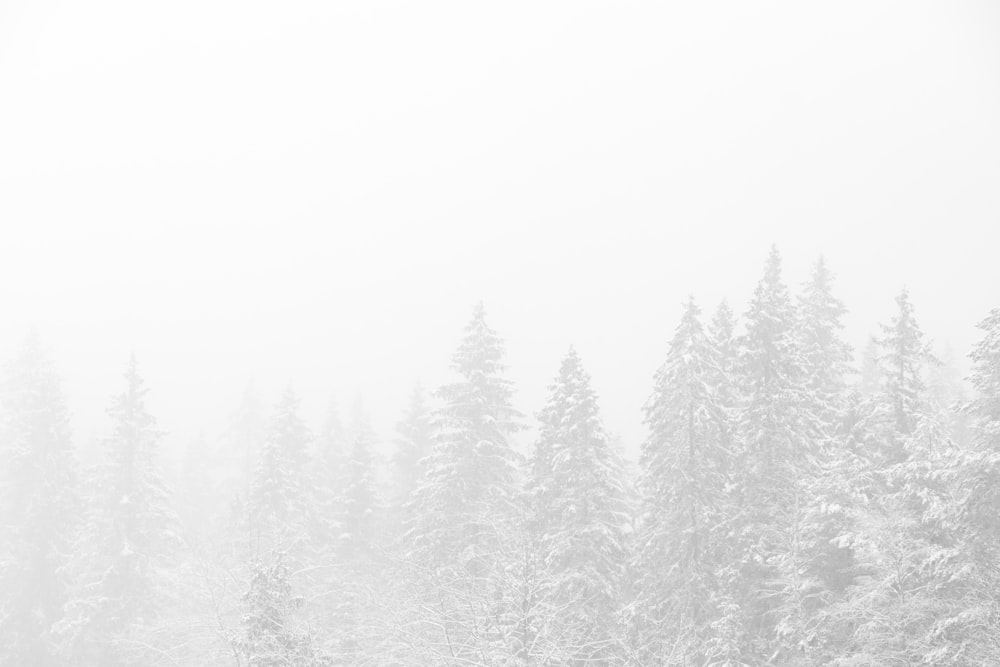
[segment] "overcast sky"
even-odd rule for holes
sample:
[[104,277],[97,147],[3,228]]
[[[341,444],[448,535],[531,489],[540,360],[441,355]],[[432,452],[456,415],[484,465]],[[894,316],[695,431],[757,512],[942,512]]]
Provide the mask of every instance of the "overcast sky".
[[643,435],[639,411],[689,292],[710,312],[724,295],[742,312],[773,241],[784,254],[787,280],[797,286],[821,251],[839,278],[837,290],[849,308],[849,339],[858,344],[892,313],[894,295],[907,284],[926,333],[964,356],[976,336],[975,324],[1000,302],[1000,2],[956,2],[406,2],[110,1],[0,0],[0,342],[5,357],[32,326],[50,346],[66,381],[81,440],[97,434],[130,350],[139,355],[161,423],[181,445],[199,429],[214,437],[251,377],[269,402],[289,381],[298,388],[314,423],[333,392],[347,408],[360,390],[386,437],[417,377],[431,387],[446,379],[447,362],[476,301],[484,299],[491,323],[506,340],[520,408],[534,414],[566,348],[573,342],[594,377],[609,427],[633,446]]

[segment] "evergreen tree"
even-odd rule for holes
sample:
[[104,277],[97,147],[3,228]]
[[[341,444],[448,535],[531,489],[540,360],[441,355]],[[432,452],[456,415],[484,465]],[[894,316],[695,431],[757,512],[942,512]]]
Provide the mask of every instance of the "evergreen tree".
[[879,350],[878,360],[882,378],[881,399],[881,414],[884,432],[883,451],[873,453],[881,463],[893,463],[901,461],[905,456],[905,441],[913,432],[922,415],[926,414],[929,407],[924,379],[927,365],[938,363],[915,318],[908,291],[904,288],[895,300],[898,310],[889,323],[880,325],[883,335],[875,341]]
[[810,408],[814,403],[807,392],[804,365],[797,335],[798,325],[797,315],[781,273],[781,256],[772,245],[762,278],[758,284],[746,315],[746,331],[740,338],[740,358],[738,375],[743,397],[738,429],[741,442],[740,461],[741,474],[736,487],[736,502],[742,509],[742,556],[735,564],[743,590],[735,599],[742,599],[747,644],[743,648],[744,660],[770,660],[782,645],[777,636],[783,591],[787,592],[788,582],[781,582],[781,564],[787,560],[790,534],[799,520],[801,485],[815,466],[818,444],[816,419]]
[[428,631],[427,645],[442,647],[437,655],[449,655],[451,660],[490,664],[515,659],[525,648],[511,637],[518,625],[518,601],[523,601],[522,550],[513,545],[522,544],[520,501],[519,457],[507,439],[520,428],[511,402],[512,384],[503,377],[503,344],[486,322],[483,306],[479,303],[451,362],[460,379],[439,389],[438,395],[444,404],[436,414],[438,433],[428,459],[426,475],[407,506],[408,528],[403,540],[408,562],[419,574],[419,597],[434,604],[419,604],[420,620],[416,625]]
[[[641,467],[642,510],[636,558],[640,578],[638,607],[641,660],[653,664],[695,664],[706,659],[703,651],[719,601],[712,596],[716,586],[714,578],[723,553],[723,537],[719,530],[725,523],[727,499],[726,459],[731,456],[726,437],[728,413],[719,403],[719,382],[725,372],[719,367],[718,350],[702,328],[699,307],[690,298],[671,341],[667,358],[655,375],[653,392],[645,407],[645,420],[650,433],[642,448]],[[723,343],[730,328],[722,309],[717,330]]]
[[269,427],[256,474],[251,500],[252,529],[267,544],[278,544],[287,546],[291,543],[302,545],[306,538],[310,509],[306,491],[303,487],[308,459],[309,431],[299,415],[300,400],[292,389],[288,387],[279,400]]
[[402,506],[408,501],[425,474],[425,460],[431,450],[434,431],[424,389],[418,384],[413,388],[405,416],[396,426],[397,437],[395,441],[396,451],[392,460],[395,491],[397,506]]
[[323,426],[316,439],[316,448],[312,473],[313,501],[314,506],[312,531],[321,548],[340,547],[340,537],[344,530],[343,522],[344,512],[344,496],[349,480],[349,463],[348,440],[340,419],[338,404],[335,400],[331,400]]
[[422,484],[417,488],[410,503],[410,513],[413,523],[408,534],[414,546],[430,549],[439,554],[443,552],[459,553],[470,547],[483,546],[495,538],[496,526],[516,514],[518,456],[507,439],[520,429],[518,414],[511,405],[512,383],[502,376],[504,351],[502,341],[486,323],[484,306],[480,303],[476,307],[463,339],[452,359],[452,367],[460,379],[439,389],[438,395],[445,405],[437,412],[436,421],[439,431],[427,463],[427,472]]
[[230,641],[241,665],[249,667],[317,667],[333,664],[332,660],[317,650],[311,634],[297,616],[304,603],[304,598],[294,594],[291,578],[292,573],[278,551],[266,562],[258,563],[253,569],[248,589],[243,596],[243,612],[241,618],[241,632],[232,636]]
[[620,607],[626,553],[625,532],[629,517],[621,467],[601,422],[595,392],[576,352],[571,348],[562,363],[547,403],[539,415],[541,430],[535,450],[534,487],[544,490],[545,506],[538,508],[546,513],[537,522],[542,531],[538,545],[545,556],[543,566],[550,583],[551,607],[561,610],[573,625],[571,635],[563,640],[580,651],[573,659],[588,662],[611,659],[618,651],[617,613]]
[[223,533],[232,545],[242,545],[244,552],[251,522],[250,513],[255,472],[260,460],[267,433],[267,426],[261,403],[252,385],[247,384],[237,410],[231,414],[221,444],[220,494],[222,498],[219,505],[225,507]]
[[68,411],[60,382],[36,335],[32,334],[26,340],[18,356],[5,370],[0,400],[5,416],[0,458],[0,571],[0,663],[39,666],[60,664],[49,639],[49,629],[61,616],[66,597],[66,583],[60,570],[67,562],[76,526],[78,501],[77,472],[70,436]]
[[373,453],[374,437],[368,416],[364,411],[359,400],[355,407],[353,425],[354,436],[348,464],[347,486],[344,491],[344,503],[341,542],[344,553],[364,552],[372,548],[372,541],[378,533],[381,504],[375,478],[375,463]]
[[840,337],[843,326],[841,319],[846,312],[843,303],[832,295],[833,276],[821,256],[816,263],[810,280],[805,284],[803,293],[799,300],[799,325],[800,347],[804,365],[806,388],[815,405],[814,409],[827,438],[831,438],[840,421],[843,410],[848,377],[852,371],[853,353],[850,346]]
[[163,480],[158,459],[161,434],[145,404],[146,390],[133,355],[125,372],[126,390],[115,399],[109,411],[115,429],[105,445],[106,459],[92,487],[96,492],[90,503],[88,518],[69,570],[74,579],[74,587],[63,618],[55,628],[74,664],[107,666],[142,664],[146,643],[133,639],[139,628],[156,618],[173,592],[168,573],[181,545],[178,535],[179,522],[170,505],[168,491]]

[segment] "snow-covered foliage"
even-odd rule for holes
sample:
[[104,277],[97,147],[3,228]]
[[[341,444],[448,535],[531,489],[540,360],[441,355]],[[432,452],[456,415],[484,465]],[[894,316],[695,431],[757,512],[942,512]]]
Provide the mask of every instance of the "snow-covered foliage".
[[966,386],[951,363],[936,360],[905,289],[855,367],[830,269],[821,258],[796,295],[788,288],[777,248],[773,248],[741,318],[724,301],[706,321],[693,297],[683,304],[641,411],[648,433],[641,443],[624,443],[605,428],[592,379],[571,347],[537,412],[531,442],[517,441],[524,424],[504,362],[505,347],[478,304],[451,361],[454,379],[430,393],[416,387],[393,432],[357,408],[346,429],[333,402],[310,429],[310,404],[286,389],[269,416],[256,392],[248,390],[222,432],[184,436],[172,457],[160,457],[169,442],[147,407],[147,390],[133,358],[127,367],[124,390],[111,403],[100,464],[81,469],[72,440],[70,413],[53,365],[34,336],[2,372],[0,401],[0,664],[97,667],[158,665],[476,667],[677,667],[1000,665],[1000,308],[982,320]]

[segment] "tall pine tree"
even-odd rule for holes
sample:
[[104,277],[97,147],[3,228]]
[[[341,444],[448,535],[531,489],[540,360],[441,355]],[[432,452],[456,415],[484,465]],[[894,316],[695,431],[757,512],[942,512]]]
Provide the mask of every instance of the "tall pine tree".
[[422,484],[417,488],[410,503],[410,513],[413,521],[408,538],[414,546],[438,553],[458,553],[470,548],[484,547],[495,540],[497,526],[516,515],[518,456],[508,439],[521,428],[511,401],[513,393],[512,383],[503,376],[504,343],[487,324],[482,303],[476,306],[463,339],[452,358],[452,368],[460,379],[440,388],[438,395],[444,404],[436,414],[438,433],[427,463],[427,471]]
[[607,661],[620,654],[617,616],[622,600],[624,565],[627,549],[625,531],[630,519],[620,462],[602,425],[595,392],[576,352],[572,348],[562,362],[548,401],[539,415],[541,430],[535,449],[533,487],[539,491],[537,509],[540,514],[535,522],[541,532],[537,545],[544,557],[542,568],[549,587],[548,594],[551,609],[559,609],[569,629],[562,642],[573,649],[565,652],[571,659],[585,663]]
[[299,414],[300,399],[291,388],[287,388],[280,398],[269,426],[255,477],[251,499],[251,528],[260,546],[285,548],[296,545],[302,548],[308,540],[307,530],[310,523],[311,506],[305,485],[310,434]]
[[148,660],[148,644],[136,638],[142,627],[156,618],[174,593],[168,572],[181,546],[178,534],[179,522],[172,508],[159,463],[159,448],[162,435],[145,404],[147,392],[133,355],[125,372],[125,391],[115,398],[109,412],[113,422],[113,433],[105,442],[106,460],[96,476],[86,524],[69,568],[74,580],[74,587],[63,618],[56,627],[67,656],[74,660],[74,664],[108,666],[140,664]]
[[36,335],[32,334],[26,340],[19,354],[5,369],[0,400],[5,418],[0,451],[0,522],[3,537],[0,550],[0,663],[44,666],[60,664],[49,639],[49,629],[61,616],[66,597],[66,583],[61,571],[69,556],[78,516],[77,470],[70,436],[68,410],[59,380]]
[[[653,392],[645,407],[645,420],[650,432],[642,447],[641,468],[642,509],[636,558],[640,578],[638,606],[639,658],[649,664],[699,664],[709,658],[705,651],[717,610],[715,573],[723,555],[727,497],[727,459],[733,454],[728,449],[728,413],[720,401],[720,389],[725,387],[724,372],[719,363],[719,348],[706,334],[700,320],[700,310],[692,298],[684,307],[681,320],[670,343],[667,358],[655,375]],[[720,343],[725,343],[732,331],[724,308],[718,317],[717,334]]]

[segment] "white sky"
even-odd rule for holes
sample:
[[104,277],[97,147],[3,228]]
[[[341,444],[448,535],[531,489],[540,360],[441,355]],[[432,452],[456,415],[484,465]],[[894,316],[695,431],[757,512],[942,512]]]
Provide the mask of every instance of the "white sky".
[[102,431],[104,410],[131,349],[140,357],[162,425],[183,445],[198,429],[214,436],[251,376],[268,400],[293,381],[315,419],[332,392],[346,409],[359,389],[387,437],[415,378],[439,384],[474,301],[484,298],[492,324],[506,340],[521,409],[535,413],[567,347],[575,342],[602,398],[607,425],[633,445],[643,436],[639,412],[687,294],[692,291],[708,313],[724,295],[741,311],[759,276],[770,242],[780,245],[790,283],[798,284],[821,251],[838,274],[854,343],[891,315],[893,296],[907,283],[926,332],[963,356],[977,336],[973,327],[1000,298],[1000,4],[991,2],[448,2],[0,1],[0,345],[7,351],[33,326],[54,351],[70,393],[82,440]]

